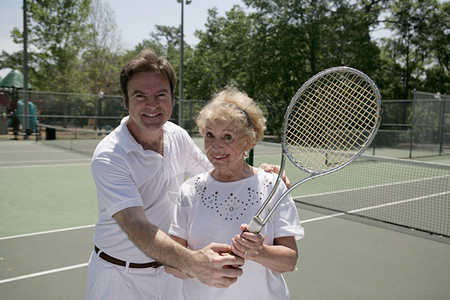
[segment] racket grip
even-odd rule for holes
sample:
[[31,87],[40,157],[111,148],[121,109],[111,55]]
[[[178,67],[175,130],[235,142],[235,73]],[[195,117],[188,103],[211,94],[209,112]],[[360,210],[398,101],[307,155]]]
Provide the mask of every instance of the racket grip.
[[247,228],[247,231],[253,233],[259,233],[264,226],[265,225],[262,219],[261,220],[258,216],[254,216],[250,223],[249,224]]

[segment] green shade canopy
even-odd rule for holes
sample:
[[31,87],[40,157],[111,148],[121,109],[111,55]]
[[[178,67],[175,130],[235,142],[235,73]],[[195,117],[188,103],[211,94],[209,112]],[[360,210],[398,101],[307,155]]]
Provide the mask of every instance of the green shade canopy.
[[[6,76],[4,79],[0,81],[0,88],[11,88],[22,89],[24,88],[23,81],[23,74],[20,72],[16,70],[11,70]],[[31,85],[29,83],[28,85],[28,89],[31,89]]]

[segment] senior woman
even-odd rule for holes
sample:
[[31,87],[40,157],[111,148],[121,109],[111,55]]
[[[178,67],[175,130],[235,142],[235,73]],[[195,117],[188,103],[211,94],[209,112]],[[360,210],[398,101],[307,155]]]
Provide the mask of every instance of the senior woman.
[[[198,280],[167,266],[167,271],[178,277],[185,279],[183,283],[184,299],[289,299],[289,291],[281,273],[294,270],[298,255],[296,240],[302,238],[304,233],[300,223],[295,205],[291,197],[286,197],[259,235],[247,232],[239,234],[247,228],[246,222],[250,221],[273,188],[276,180],[276,175],[251,166],[244,161],[249,151],[262,140],[266,121],[260,108],[248,95],[234,88],[229,87],[216,95],[201,111],[197,120],[200,132],[204,138],[205,153],[214,167],[211,171],[189,178],[182,186],[175,217],[169,231],[172,237],[181,244],[192,249],[200,249],[211,242],[232,243],[232,252],[246,259],[242,275],[235,284],[224,290],[206,286]],[[274,197],[276,200],[286,189],[285,184],[281,183]]]

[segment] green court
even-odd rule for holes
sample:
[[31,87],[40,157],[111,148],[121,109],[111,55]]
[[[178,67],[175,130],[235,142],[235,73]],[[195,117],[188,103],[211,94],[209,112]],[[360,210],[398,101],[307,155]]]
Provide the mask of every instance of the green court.
[[[448,167],[439,168],[421,178],[414,166],[405,167],[404,173],[392,173],[401,168],[396,165],[392,170],[386,167],[369,177],[356,172],[368,172],[370,163],[355,162],[355,168],[349,167],[299,187],[293,195],[298,202],[299,213],[307,236],[298,242],[299,258],[296,271],[285,274],[293,299],[447,299],[450,294],[450,238],[444,237],[450,229],[448,217],[450,195]],[[83,299],[88,259],[93,248],[93,226],[97,219],[96,191],[90,172],[90,154],[46,146],[39,141],[0,141],[0,196],[0,299]],[[262,162],[279,163],[281,149],[275,145],[261,144],[255,150],[255,166]],[[288,176],[293,183],[305,175],[287,167]],[[434,221],[416,222],[422,215],[416,215],[431,206],[425,219]],[[443,165],[449,163],[448,155],[438,162]],[[366,203],[363,198],[375,199],[377,203]],[[363,187],[367,180],[374,183],[371,187]],[[329,210],[323,207],[343,203]],[[437,231],[442,233],[432,235],[426,231]],[[354,216],[341,213],[341,211],[353,212]],[[418,186],[419,191],[409,194]],[[414,231],[406,226],[418,227]],[[400,226],[391,223],[408,223]],[[305,196],[312,193],[316,196]]]

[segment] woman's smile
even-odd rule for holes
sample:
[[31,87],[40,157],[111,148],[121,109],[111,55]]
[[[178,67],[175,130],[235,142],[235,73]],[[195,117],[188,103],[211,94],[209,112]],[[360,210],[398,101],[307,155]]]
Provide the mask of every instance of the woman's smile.
[[217,160],[222,160],[227,158],[231,155],[225,154],[212,154],[213,157]]

